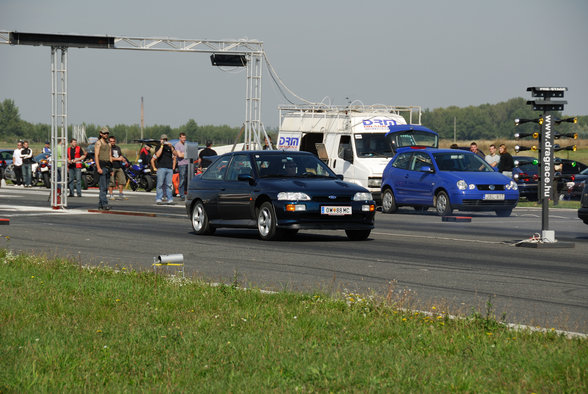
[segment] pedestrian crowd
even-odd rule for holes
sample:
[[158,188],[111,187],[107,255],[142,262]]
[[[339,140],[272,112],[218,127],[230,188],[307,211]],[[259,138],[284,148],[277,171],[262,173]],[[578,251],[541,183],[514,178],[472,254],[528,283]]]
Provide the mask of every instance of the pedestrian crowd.
[[[178,196],[181,201],[185,200],[190,161],[187,152],[187,137],[185,133],[180,133],[178,142],[174,144],[170,143],[166,134],[161,135],[159,143],[153,141],[148,144],[144,144],[139,154],[139,163],[152,171],[156,177],[156,193],[155,202],[159,205],[174,205],[174,197]],[[102,127],[99,132],[99,137],[94,146],[94,156],[95,170],[98,180],[99,193],[98,210],[111,210],[109,200],[127,200],[124,189],[127,185],[127,177],[125,170],[130,164],[117,143],[116,137],[110,134],[108,127]],[[57,146],[54,164],[57,170],[57,181],[60,182],[64,163],[67,163],[68,191],[68,197],[82,197],[82,171],[87,160],[92,160],[92,156],[81,147],[76,139],[72,137],[66,149],[64,140]],[[33,153],[27,141],[19,141],[13,153],[13,162],[15,178],[14,184],[19,187],[33,187],[32,177]],[[202,150],[195,161],[196,171],[200,172],[210,164],[209,157],[218,155],[212,148],[212,141],[206,141],[206,148]],[[52,155],[50,142],[46,141],[41,152],[47,158]]]
[[505,144],[500,144],[498,150],[498,154],[495,143],[489,146],[489,154],[484,156],[482,152],[478,150],[478,146],[476,142],[472,142],[470,145],[470,151],[477,155],[483,159],[489,164],[493,167],[498,169],[498,171],[507,176],[512,178],[512,172],[515,166],[514,161]]

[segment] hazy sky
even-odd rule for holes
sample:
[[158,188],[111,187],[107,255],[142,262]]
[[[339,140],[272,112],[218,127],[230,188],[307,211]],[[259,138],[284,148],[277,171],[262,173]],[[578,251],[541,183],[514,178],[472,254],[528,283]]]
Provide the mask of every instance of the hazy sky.
[[[269,60],[285,84],[298,95],[310,101],[346,104],[347,98],[368,104],[417,105],[431,109],[455,105],[460,107],[505,101],[514,97],[529,97],[527,86],[568,86],[566,115],[588,115],[588,0],[458,0],[366,1],[328,0],[268,1],[128,0],[0,0],[0,31],[220,40],[246,38],[262,40]],[[145,98],[145,125],[163,124],[177,127],[192,118],[199,124],[240,126],[244,120],[246,72],[226,72],[212,66],[208,54],[86,49],[69,49],[68,72],[69,124],[92,123],[101,125],[136,124],[140,123],[140,96]],[[0,100],[14,99],[23,120],[50,123],[50,47],[0,45]],[[287,103],[275,86],[264,65],[262,88],[262,119],[267,128],[278,125],[278,105]]]

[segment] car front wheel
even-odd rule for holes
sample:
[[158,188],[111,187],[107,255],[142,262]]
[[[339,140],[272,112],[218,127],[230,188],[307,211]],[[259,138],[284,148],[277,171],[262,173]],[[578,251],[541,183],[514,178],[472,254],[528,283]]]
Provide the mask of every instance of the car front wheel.
[[451,215],[451,214],[453,210],[451,206],[449,198],[446,192],[442,191],[437,194],[435,201],[435,207],[438,214],[438,215],[442,216],[446,216]]
[[266,240],[266,241],[278,239],[281,233],[277,228],[277,220],[275,212],[273,205],[269,202],[264,202],[258,210],[257,217],[257,225],[259,234],[262,240]]
[[210,225],[208,217],[202,202],[198,201],[194,206],[192,211],[191,220],[192,226],[196,234],[201,235],[214,234],[215,229]]
[[366,240],[369,236],[371,232],[371,230],[345,230],[347,236],[349,240],[356,241],[361,241]]
[[497,210],[495,211],[497,216],[500,217],[508,217],[511,215],[512,211],[512,209],[500,209],[502,210]]
[[382,212],[387,214],[396,212],[397,211],[397,207],[394,195],[391,189],[386,189],[384,192],[382,199]]

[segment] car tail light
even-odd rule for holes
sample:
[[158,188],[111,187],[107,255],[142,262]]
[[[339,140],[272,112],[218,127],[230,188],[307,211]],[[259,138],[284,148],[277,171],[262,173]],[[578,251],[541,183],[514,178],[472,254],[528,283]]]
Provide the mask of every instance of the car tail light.
[[533,180],[537,181],[539,177],[538,174],[534,174],[533,176]]
[[574,182],[572,181],[575,181],[575,175],[571,175],[570,180],[570,181]]

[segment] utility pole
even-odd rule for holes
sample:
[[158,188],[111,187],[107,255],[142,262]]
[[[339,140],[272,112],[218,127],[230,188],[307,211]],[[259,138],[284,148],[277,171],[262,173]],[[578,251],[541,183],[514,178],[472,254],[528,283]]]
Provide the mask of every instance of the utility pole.
[[143,139],[144,135],[143,136],[144,126],[144,103],[142,95],[141,98],[141,111],[140,115],[141,121],[141,139]]

